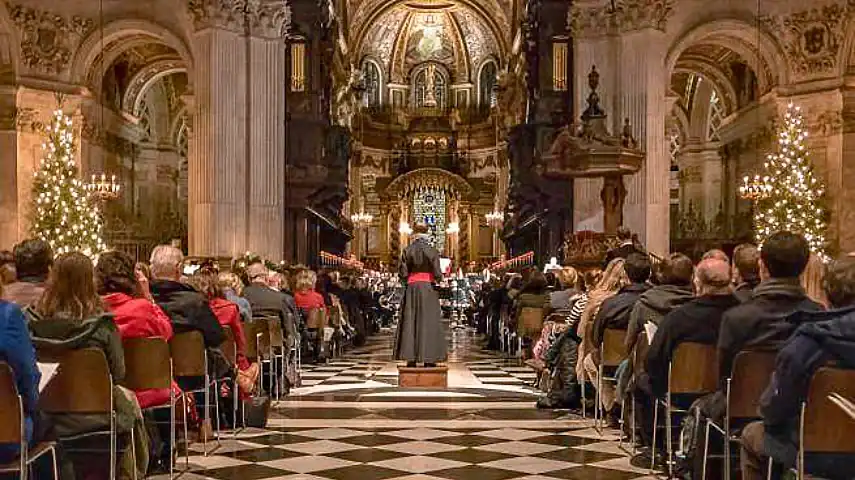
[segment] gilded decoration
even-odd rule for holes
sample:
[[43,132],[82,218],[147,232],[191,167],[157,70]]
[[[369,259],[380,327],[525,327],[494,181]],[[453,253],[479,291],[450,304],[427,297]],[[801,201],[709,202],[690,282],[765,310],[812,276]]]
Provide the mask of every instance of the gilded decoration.
[[473,193],[473,188],[466,180],[461,177],[446,170],[437,168],[423,168],[406,173],[397,177],[386,187],[385,192],[389,197],[405,197],[414,192],[420,189],[441,189],[449,193],[454,198],[467,197]]
[[6,3],[11,18],[20,31],[21,52],[22,64],[34,70],[48,74],[60,74],[68,68],[73,50],[85,35],[93,28],[94,24],[92,20],[79,16],[68,17],[47,11],[30,8],[12,3]]
[[676,0],[623,0],[612,4],[593,8],[583,8],[575,6],[568,12],[568,27],[575,36],[597,36],[617,32],[621,33],[638,30],[651,29],[665,31],[667,20],[672,14]]
[[286,34],[290,27],[291,15],[290,10],[283,1],[261,0],[187,0],[187,6],[196,30],[208,28],[219,28],[243,32],[248,27],[251,34],[260,37],[277,38]]
[[762,16],[759,21],[777,37],[781,39],[793,71],[800,76],[836,73],[838,54],[843,43],[850,7],[834,4],[819,7],[785,16]]

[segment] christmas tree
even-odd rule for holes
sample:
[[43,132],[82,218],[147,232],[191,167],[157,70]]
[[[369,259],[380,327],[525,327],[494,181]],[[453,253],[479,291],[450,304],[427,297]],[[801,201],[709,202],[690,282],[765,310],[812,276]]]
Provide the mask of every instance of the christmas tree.
[[60,110],[56,110],[47,131],[48,141],[43,145],[44,155],[39,168],[36,172],[32,188],[33,204],[33,216],[31,224],[31,232],[34,237],[40,238],[50,243],[56,254],[79,251],[89,256],[94,256],[105,250],[106,246],[102,238],[102,222],[98,207],[91,202],[85,184],[79,179],[77,166],[74,159],[72,120]]
[[777,153],[769,154],[765,163],[765,175],[756,177],[752,186],[743,187],[743,193],[755,200],[754,209],[754,223],[757,240],[761,243],[772,234],[781,231],[789,231],[799,233],[805,236],[812,251],[824,257],[826,252],[826,234],[828,215],[825,205],[825,187],[815,175],[804,144],[807,137],[804,119],[799,108],[790,104],[785,115],[784,124],[778,135],[779,144]]

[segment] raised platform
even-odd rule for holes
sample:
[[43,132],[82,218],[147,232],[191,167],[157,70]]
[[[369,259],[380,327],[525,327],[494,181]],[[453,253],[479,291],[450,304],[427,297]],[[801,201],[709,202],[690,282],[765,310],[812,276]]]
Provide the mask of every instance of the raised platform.
[[448,367],[444,365],[440,365],[435,367],[398,367],[399,375],[399,386],[406,388],[447,388],[448,383],[447,379]]

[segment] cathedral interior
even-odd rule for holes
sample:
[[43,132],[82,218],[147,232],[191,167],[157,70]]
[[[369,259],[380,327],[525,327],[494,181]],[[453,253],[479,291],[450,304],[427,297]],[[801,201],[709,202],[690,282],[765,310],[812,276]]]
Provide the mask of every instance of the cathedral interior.
[[[752,237],[751,202],[738,193],[743,177],[756,174],[774,144],[781,113],[790,102],[802,107],[809,127],[811,160],[828,188],[831,250],[852,251],[855,239],[843,225],[854,212],[847,183],[852,124],[853,6],[846,2],[702,2],[691,0],[243,0],[51,1],[17,0],[0,7],[2,81],[0,136],[0,245],[13,245],[29,232],[31,184],[51,112],[58,107],[73,116],[78,164],[84,178],[110,178],[122,191],[103,206],[109,244],[144,259],[158,243],[174,241],[192,256],[231,257],[249,251],[287,263],[316,264],[322,251],[377,265],[396,261],[414,221],[426,220],[438,245],[461,265],[486,263],[532,251],[542,258],[559,255],[566,236],[578,231],[612,232],[617,225],[626,224],[652,252],[701,251],[710,244],[734,244]],[[578,134],[593,122],[584,112],[595,113],[596,134]]]

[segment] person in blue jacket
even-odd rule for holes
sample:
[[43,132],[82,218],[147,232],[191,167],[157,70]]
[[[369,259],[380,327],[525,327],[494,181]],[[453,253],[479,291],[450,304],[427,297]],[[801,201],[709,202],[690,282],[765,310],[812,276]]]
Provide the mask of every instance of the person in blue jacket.
[[[0,361],[4,361],[12,368],[16,381],[18,392],[22,399],[25,418],[25,432],[27,442],[31,442],[33,435],[33,417],[36,410],[39,392],[38,388],[41,376],[36,361],[35,350],[28,331],[23,313],[15,304],[0,299]],[[9,461],[17,457],[20,445],[8,444],[0,444],[0,464]]]

